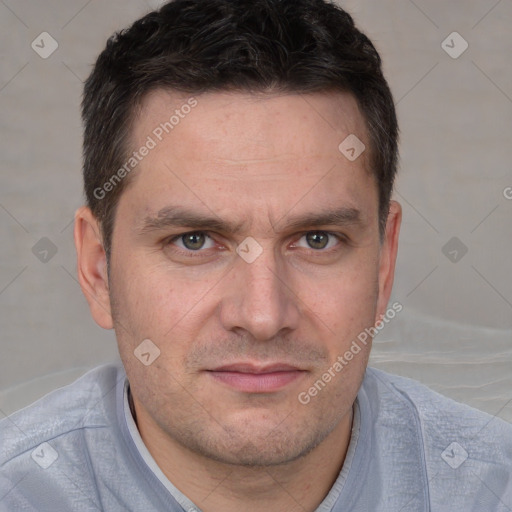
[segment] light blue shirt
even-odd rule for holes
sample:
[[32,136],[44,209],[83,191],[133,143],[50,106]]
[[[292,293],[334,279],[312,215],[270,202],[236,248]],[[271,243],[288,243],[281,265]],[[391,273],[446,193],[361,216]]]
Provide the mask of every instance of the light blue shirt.
[[[357,398],[351,440],[343,467],[335,483],[316,512],[512,512],[512,426],[504,421],[448,399],[411,380],[368,368]],[[0,512],[135,511],[193,512],[201,510],[171,484],[159,468],[143,443],[129,409],[127,396],[128,384],[123,367],[119,364],[102,366],[91,371],[74,383],[51,393],[35,403],[0,422]]]

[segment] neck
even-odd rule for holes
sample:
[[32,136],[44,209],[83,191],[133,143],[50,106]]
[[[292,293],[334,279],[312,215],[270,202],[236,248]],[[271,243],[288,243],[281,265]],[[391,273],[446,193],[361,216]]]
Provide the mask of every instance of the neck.
[[[259,467],[250,467],[227,464],[207,458],[181,445],[167,435],[154,423],[150,421],[142,414],[138,414],[137,425],[142,438],[147,448],[166,477],[185,495],[205,512],[214,512],[220,510],[227,512],[254,512],[263,510],[274,512],[286,510],[292,512],[313,512],[321,503],[333,485],[343,465],[350,440],[353,417],[352,408],[348,413],[325,439],[319,445],[306,455],[282,465]],[[130,403],[133,417],[137,412],[142,410],[136,401]]]

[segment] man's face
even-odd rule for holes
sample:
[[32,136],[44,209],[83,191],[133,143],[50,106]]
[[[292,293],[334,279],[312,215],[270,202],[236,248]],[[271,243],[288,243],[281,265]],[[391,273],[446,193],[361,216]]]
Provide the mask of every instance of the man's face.
[[[121,355],[129,379],[139,421],[165,434],[172,442],[213,459],[230,463],[268,465],[294,460],[343,427],[349,429],[350,412],[367,365],[369,343],[305,405],[298,399],[346,352],[359,333],[373,324],[389,299],[383,283],[388,276],[378,232],[378,198],[376,182],[366,168],[368,151],[352,162],[337,147],[350,134],[354,134],[370,148],[364,122],[352,96],[322,94],[263,97],[239,93],[212,93],[196,96],[197,104],[160,142],[153,131],[187,100],[160,90],[148,96],[133,127],[133,148],[140,148],[150,135],[157,144],[134,170],[133,181],[122,194],[116,214],[109,281],[112,314]],[[161,351],[158,358],[146,367],[133,353],[148,338]]]

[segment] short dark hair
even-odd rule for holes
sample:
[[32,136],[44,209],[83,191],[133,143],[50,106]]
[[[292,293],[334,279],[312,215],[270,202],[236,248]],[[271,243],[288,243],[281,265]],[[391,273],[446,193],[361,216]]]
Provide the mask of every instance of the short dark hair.
[[104,186],[126,162],[133,118],[144,97],[151,91],[161,88],[188,94],[228,90],[258,93],[305,93],[338,91],[352,93],[365,119],[370,140],[369,159],[371,172],[375,176],[379,193],[379,225],[381,236],[385,226],[398,160],[398,127],[392,94],[382,72],[380,56],[371,41],[355,27],[352,17],[341,8],[325,0],[173,0],[110,37],[85,84],[82,106],[82,116],[84,124],[83,172],[86,200],[101,227],[105,251],[109,260],[116,208],[120,197],[129,180],[129,175],[104,194]]

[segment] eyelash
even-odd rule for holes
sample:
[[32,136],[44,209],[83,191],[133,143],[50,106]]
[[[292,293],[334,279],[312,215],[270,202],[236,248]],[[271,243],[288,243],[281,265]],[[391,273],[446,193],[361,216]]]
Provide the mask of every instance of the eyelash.
[[[310,230],[300,234],[299,241],[308,234],[313,233],[321,233],[336,238],[339,243],[346,243],[347,241],[345,235],[323,230]],[[196,234],[204,234],[214,242],[214,238],[206,231],[188,231],[174,236],[171,238],[166,240],[164,245],[171,245],[176,241],[187,235]],[[175,247],[175,251],[189,257],[203,257],[205,252],[210,249],[200,249],[195,251],[191,250],[186,250]],[[329,254],[338,248],[338,243],[336,246],[326,250],[316,250],[309,247],[309,251],[318,254]]]
[[[176,241],[187,235],[196,234],[204,234],[213,241],[213,238],[208,232],[204,231],[188,231],[190,232],[185,232],[175,236],[171,238],[166,241],[165,245],[172,245]],[[200,249],[196,251],[182,249],[178,247],[178,248],[173,249],[177,252],[188,257],[204,257],[204,253],[208,250]]]

